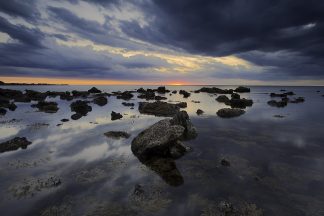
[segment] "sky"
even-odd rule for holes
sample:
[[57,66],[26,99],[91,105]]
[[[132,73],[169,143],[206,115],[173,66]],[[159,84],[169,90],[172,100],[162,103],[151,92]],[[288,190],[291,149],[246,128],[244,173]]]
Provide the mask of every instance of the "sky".
[[0,80],[7,82],[35,82],[81,84],[140,84],[176,84],[259,85],[324,85],[324,0],[174,0],[5,0],[0,0]]

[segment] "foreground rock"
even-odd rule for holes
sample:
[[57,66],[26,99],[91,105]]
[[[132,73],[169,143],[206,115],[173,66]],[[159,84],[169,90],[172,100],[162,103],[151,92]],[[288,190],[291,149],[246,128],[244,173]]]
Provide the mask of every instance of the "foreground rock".
[[110,138],[117,139],[123,138],[128,139],[130,136],[131,135],[123,131],[110,131],[103,134],[105,135],[105,136]]
[[92,111],[92,107],[87,104],[90,102],[86,101],[76,100],[78,101],[76,101],[72,103],[71,103],[70,107],[72,112],[76,112],[78,115],[79,116],[83,116],[87,115],[87,113]]
[[112,111],[111,115],[111,119],[112,121],[117,120],[123,118],[123,116],[119,113],[115,113],[117,112]]
[[217,114],[218,116],[224,118],[228,118],[237,117],[244,114],[245,112],[244,110],[236,108],[224,108],[219,110],[218,109]]
[[157,102],[150,103],[148,102],[139,102],[139,112],[143,114],[147,114],[159,116],[163,116],[170,117],[174,115],[180,110],[178,106],[176,104],[172,104],[164,102],[157,101]]
[[138,136],[133,139],[131,147],[133,153],[141,160],[146,160],[153,157],[169,157],[178,158],[179,156],[184,154],[187,148],[183,146],[180,140],[193,138],[197,136],[196,130],[191,123],[187,113],[185,111],[181,111],[176,114],[173,119],[165,119],[158,122],[141,132]]
[[28,141],[25,137],[16,137],[11,140],[4,142],[0,144],[0,153],[1,153],[9,151],[13,151],[19,149],[19,148],[26,149],[28,145],[29,145],[33,142]]
[[30,105],[34,108],[39,108],[37,109],[41,112],[50,113],[55,113],[59,110],[58,105],[56,102],[48,102],[44,101],[40,101],[36,104]]
[[105,106],[108,102],[107,98],[103,96],[98,96],[100,97],[95,97],[97,98],[93,99],[93,102],[99,106]]

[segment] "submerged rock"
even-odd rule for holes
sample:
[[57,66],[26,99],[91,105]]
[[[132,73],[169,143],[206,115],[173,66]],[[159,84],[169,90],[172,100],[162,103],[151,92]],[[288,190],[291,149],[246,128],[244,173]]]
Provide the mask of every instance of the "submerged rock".
[[238,87],[234,90],[235,92],[244,93],[250,92],[250,88],[245,87],[241,86]]
[[111,114],[111,119],[112,121],[117,120],[123,118],[122,114],[114,112],[113,110]]
[[186,98],[190,97],[191,94],[188,92],[184,90],[180,90],[179,93],[179,94],[183,95],[184,98]]
[[289,103],[301,103],[305,102],[305,99],[303,97],[299,97],[297,98],[293,99],[295,100],[290,100]]
[[236,108],[224,108],[219,110],[218,109],[217,114],[218,116],[224,118],[228,118],[237,117],[244,114],[245,112],[244,110]]
[[267,103],[269,106],[281,108],[287,106],[287,101],[283,100],[279,101],[273,100],[268,101]]
[[94,93],[94,94],[103,92],[95,87],[93,87],[87,91],[90,93]]
[[4,142],[0,144],[0,153],[6,152],[9,151],[13,151],[19,149],[19,148],[26,149],[28,145],[29,145],[33,142],[28,141],[25,137],[16,137],[8,141]]
[[179,107],[175,104],[172,104],[164,102],[157,101],[157,102],[150,103],[148,102],[139,102],[139,112],[143,114],[149,114],[159,116],[163,116],[170,117],[174,115],[179,111]]
[[126,139],[130,137],[130,134],[127,133],[123,131],[110,131],[103,134],[105,135],[105,136],[110,138],[117,139],[124,138]]
[[81,115],[83,116],[87,115],[87,113],[92,111],[92,107],[87,104],[90,102],[86,101],[76,100],[78,101],[76,101],[72,103],[71,103],[70,107],[72,112],[76,112],[76,113]]
[[103,96],[98,96],[100,97],[97,97],[92,101],[99,106],[105,106],[108,102],[107,98]]
[[198,115],[201,115],[205,112],[203,110],[199,109],[196,111],[197,116]]
[[34,108],[38,108],[39,111],[47,113],[55,113],[59,110],[58,105],[56,102],[48,102],[44,101],[40,101],[36,104],[30,105]]
[[81,114],[77,113],[76,113],[72,115],[71,118],[73,120],[77,120],[81,118],[83,116]]

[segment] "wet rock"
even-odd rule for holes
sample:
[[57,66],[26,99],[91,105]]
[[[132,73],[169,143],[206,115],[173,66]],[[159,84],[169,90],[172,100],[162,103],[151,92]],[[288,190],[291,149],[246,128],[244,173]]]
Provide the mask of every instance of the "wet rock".
[[125,91],[121,93],[118,93],[117,95],[117,99],[130,100],[132,98],[133,98],[134,95],[129,91]]
[[268,101],[267,103],[269,106],[281,108],[287,106],[287,101],[283,100],[279,101],[273,100]]
[[178,106],[180,108],[186,108],[187,107],[187,103],[185,102],[179,102],[181,103],[177,103],[176,106]]
[[103,134],[105,135],[105,136],[110,138],[117,139],[123,138],[128,139],[130,136],[131,135],[123,131],[110,131]]
[[81,91],[73,90],[72,93],[73,97],[81,97],[85,98],[89,96],[90,93],[87,91]]
[[241,98],[243,99],[235,99],[233,98],[227,102],[225,102],[225,104],[231,106],[233,108],[241,108],[243,109],[249,106],[249,107],[253,105],[253,100],[249,99]]
[[200,103],[200,101],[191,100],[193,101],[190,102],[195,103]]
[[92,88],[88,90],[88,92],[94,94],[100,93],[103,92],[95,87],[92,87]]
[[108,102],[107,98],[103,96],[98,96],[100,97],[97,97],[94,99],[93,100],[94,103],[100,106],[105,106]]
[[69,93],[71,92],[65,92],[65,93],[60,95],[60,99],[63,100],[69,101],[73,100],[73,96]]
[[16,137],[8,141],[4,142],[0,144],[0,153],[6,152],[9,151],[13,151],[19,149],[19,148],[26,149],[28,145],[29,145],[33,142],[28,141],[25,137]]
[[132,107],[136,105],[134,103],[122,102],[122,105],[127,106],[129,106]]
[[295,95],[295,93],[290,91],[291,92],[286,92],[281,94],[275,93],[270,93],[270,97],[285,97]]
[[179,93],[179,94],[183,95],[184,98],[186,98],[190,97],[191,94],[188,92],[184,90],[180,90]]
[[44,101],[40,101],[36,104],[30,105],[34,108],[39,108],[37,109],[41,112],[50,113],[55,113],[59,110],[58,105],[56,102],[48,102]]
[[176,114],[173,119],[166,119],[159,121],[140,133],[138,136],[133,139],[131,147],[133,153],[138,157],[142,159],[146,159],[155,156],[159,156],[166,157],[171,156],[171,148],[175,152],[174,148],[178,148],[179,142],[182,139],[188,139],[193,138],[197,136],[196,130],[191,123],[188,115],[185,111],[181,111]]
[[182,142],[178,141],[171,147],[170,148],[170,154],[173,159],[177,159],[181,157],[186,153],[192,150],[191,149],[191,148],[187,146],[185,146]]
[[207,88],[209,87],[204,87],[200,89],[194,92],[197,92],[195,93],[202,92],[214,94],[232,94],[233,92],[233,90],[231,89],[220,89],[215,87]]
[[301,103],[305,102],[305,99],[303,97],[299,97],[297,98],[296,98],[292,100],[288,101],[291,103]]
[[175,90],[171,92],[174,94],[176,94],[178,92]]
[[70,120],[68,119],[61,119],[61,122],[68,122]]
[[164,94],[170,92],[170,90],[168,90],[164,87],[166,86],[162,86],[158,87],[156,91],[161,94]]
[[54,98],[58,96],[65,95],[67,94],[70,95],[70,92],[66,91],[68,92],[63,92],[51,91],[47,91],[46,94],[48,97]]
[[155,98],[153,99],[158,100],[167,100],[167,98],[162,96],[155,96]]
[[73,120],[77,120],[81,118],[83,116],[81,114],[77,113],[76,113],[72,115],[71,118]]
[[238,87],[234,90],[235,92],[244,93],[250,92],[250,88],[245,87],[241,86]]
[[148,91],[150,90],[143,92],[142,94],[137,97],[139,98],[149,100],[155,100],[155,92],[153,91]]
[[279,118],[284,118],[286,116],[280,115],[275,115],[272,117]]
[[224,166],[228,166],[226,167],[230,166],[230,162],[228,160],[224,159],[221,160],[221,165]]
[[159,116],[168,116],[170,117],[174,115],[179,111],[179,107],[175,104],[172,104],[164,102],[157,101],[157,102],[150,103],[148,102],[139,102],[139,112],[143,114],[149,114]]
[[143,93],[146,92],[144,88],[140,87],[142,88],[137,89],[138,94],[139,93]]
[[30,100],[39,101],[44,101],[46,99],[47,95],[46,93],[43,93],[31,90],[26,90],[25,96],[26,95]]
[[229,98],[225,95],[221,95],[217,97],[216,100],[217,101],[223,103],[229,102]]
[[83,116],[87,115],[87,113],[92,111],[92,107],[87,104],[90,102],[86,101],[76,100],[78,101],[76,101],[72,103],[71,103],[70,107],[72,112],[76,112],[76,113],[81,115]]
[[244,114],[245,112],[244,110],[236,108],[224,108],[219,110],[218,109],[217,114],[218,116],[224,118],[228,118],[237,117]]
[[240,99],[240,95],[236,93],[232,93],[234,94],[231,94],[231,98],[234,99]]
[[22,92],[18,90],[4,89],[0,88],[0,98],[8,100],[12,100],[11,99],[15,100],[19,98],[26,97]]
[[17,107],[14,103],[10,103],[8,107],[9,110],[11,111],[15,111]]
[[199,109],[197,109],[196,113],[197,115],[201,115],[205,112],[203,110]]
[[2,116],[6,114],[7,113],[6,109],[0,107],[0,115]]
[[122,114],[114,112],[113,110],[111,114],[111,119],[112,121],[117,120],[123,118]]

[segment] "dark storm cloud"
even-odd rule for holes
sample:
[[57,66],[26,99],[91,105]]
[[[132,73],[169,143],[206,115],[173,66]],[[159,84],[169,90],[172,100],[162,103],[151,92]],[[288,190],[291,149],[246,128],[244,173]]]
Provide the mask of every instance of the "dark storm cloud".
[[27,45],[39,48],[43,47],[42,43],[41,42],[45,36],[46,35],[39,30],[35,28],[31,29],[21,25],[14,25],[9,22],[5,19],[1,17],[0,18],[0,31],[6,33],[12,38],[17,40],[26,45]]
[[36,9],[36,1],[34,0],[1,0],[0,3],[0,11],[15,17],[21,17],[27,20],[28,21],[35,21],[40,15],[38,11]]

